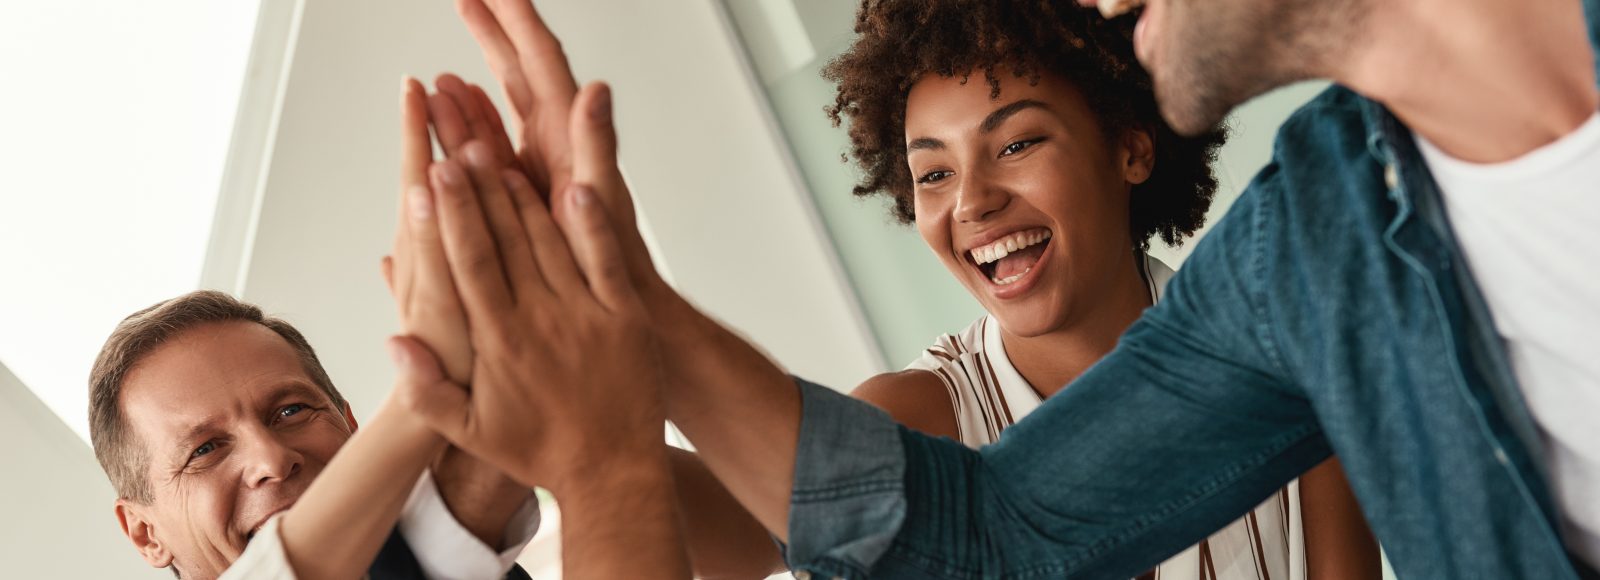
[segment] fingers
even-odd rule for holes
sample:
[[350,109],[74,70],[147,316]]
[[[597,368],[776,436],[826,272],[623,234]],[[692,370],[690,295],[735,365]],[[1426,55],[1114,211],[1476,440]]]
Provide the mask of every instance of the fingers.
[[444,93],[435,93],[427,97],[427,107],[429,116],[441,147],[449,158],[460,154],[460,150],[471,138],[471,131],[460,108],[452,97]]
[[531,113],[534,106],[534,96],[522,69],[515,48],[488,7],[484,5],[483,0],[457,0],[456,7],[481,49],[493,73],[500,82],[505,93],[516,113],[513,117],[520,125],[521,117]]
[[[402,82],[401,115],[401,163],[400,190],[402,198],[413,188],[427,186],[427,168],[432,159],[432,149],[428,125],[427,96],[420,82],[408,76]],[[400,209],[392,264],[384,272],[392,295],[403,302],[410,295],[412,261],[408,246],[409,231],[405,200],[403,198],[399,204]]]
[[530,0],[490,0],[490,10],[515,49],[524,75],[530,84],[536,106],[547,107],[560,105],[563,112],[576,91],[576,84],[559,41],[540,16]]
[[468,438],[471,413],[471,400],[464,388],[445,379],[432,352],[417,340],[409,337],[397,336],[390,338],[387,345],[398,371],[395,394],[404,407],[421,419],[430,428],[454,443]]
[[588,294],[566,239],[554,222],[545,203],[522,174],[511,170],[503,170],[502,176],[516,205],[537,262],[544,279],[552,291],[563,297],[583,296]]
[[581,183],[573,185],[567,196],[569,202],[563,206],[565,218],[560,224],[595,298],[610,311],[616,312],[639,308],[639,300],[628,275],[623,253],[615,231],[603,207],[599,204],[593,189]]
[[610,87],[601,81],[587,84],[576,98],[569,123],[573,150],[573,181],[601,188],[620,185],[620,174],[617,169],[617,140],[612,118],[612,101]]
[[506,162],[516,159],[515,149],[507,132],[502,118],[492,100],[480,86],[473,84],[467,84],[473,96],[487,120],[487,133],[475,135],[477,139],[486,140],[495,148],[498,158]]
[[480,141],[472,141],[464,149],[471,177],[503,263],[506,279],[510,282],[513,301],[519,296],[519,292],[536,292],[547,287],[534,261],[534,255],[522,222],[502,174],[503,164],[495,158],[489,145]]
[[[492,127],[489,115],[484,102],[479,100],[473,88],[455,75],[447,73],[439,76],[435,84],[440,92],[449,96],[460,113],[467,130],[468,141],[483,141],[494,146],[493,136],[504,130]],[[514,153],[508,145],[503,151],[498,147],[493,148],[497,163],[508,163],[514,158]],[[494,106],[490,102],[486,107],[492,110]]]
[[506,313],[513,304],[511,289],[505,275],[500,255],[485,223],[485,215],[467,174],[457,161],[448,159],[434,163],[429,173],[439,197],[436,206],[439,217],[440,232],[449,268],[469,319],[485,320]]
[[431,350],[414,338],[403,336],[392,336],[386,343],[398,373],[399,381],[416,384],[424,384],[440,381],[445,379],[441,366]]
[[398,296],[395,294],[394,275],[394,259],[390,256],[384,256],[380,262],[380,268],[382,276],[389,291],[392,297]]

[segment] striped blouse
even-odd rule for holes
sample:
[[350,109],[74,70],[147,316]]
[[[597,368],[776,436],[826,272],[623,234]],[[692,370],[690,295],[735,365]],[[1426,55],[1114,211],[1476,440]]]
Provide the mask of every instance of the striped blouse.
[[[1006,357],[998,322],[986,315],[958,334],[942,336],[907,368],[935,373],[945,385],[956,415],[959,440],[973,448],[997,442],[1000,433],[1043,403],[1036,391],[1023,379]],[[1240,519],[1139,577],[1166,580],[1305,580],[1304,550],[1297,482],[1293,482]],[[1156,259],[1146,257],[1145,277],[1153,301],[1158,300],[1173,271]]]

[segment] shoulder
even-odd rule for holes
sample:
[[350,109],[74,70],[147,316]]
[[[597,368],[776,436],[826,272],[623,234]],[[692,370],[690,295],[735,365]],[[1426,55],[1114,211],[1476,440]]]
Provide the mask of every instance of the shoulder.
[[958,432],[955,412],[952,406],[947,385],[936,373],[923,370],[914,369],[877,375],[860,384],[851,394],[855,398],[865,401],[887,412],[897,421],[908,427],[930,435],[957,438]]

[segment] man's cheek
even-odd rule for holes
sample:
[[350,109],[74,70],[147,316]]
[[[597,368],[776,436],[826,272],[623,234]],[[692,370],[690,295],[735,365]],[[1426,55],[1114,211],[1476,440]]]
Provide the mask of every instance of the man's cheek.
[[180,486],[178,497],[182,508],[192,569],[222,571],[243,552],[244,542],[242,536],[234,532],[233,517],[235,512],[233,500],[235,496],[219,479],[215,472],[188,477]]
[[315,475],[326,465],[349,438],[351,434],[343,417],[332,413],[320,413],[309,425],[298,434],[295,446],[300,450],[306,461],[304,467],[310,475]]

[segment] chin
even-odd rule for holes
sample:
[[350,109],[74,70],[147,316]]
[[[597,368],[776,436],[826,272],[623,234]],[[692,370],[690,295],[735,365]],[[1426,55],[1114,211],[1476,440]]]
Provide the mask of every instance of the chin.
[[999,323],[1001,328],[1008,334],[1021,338],[1032,338],[1045,335],[1058,330],[1060,326],[1059,313],[1040,309],[1014,307],[993,309],[989,311]]

